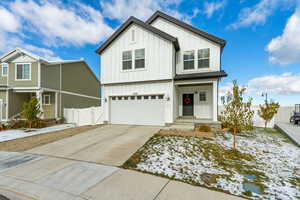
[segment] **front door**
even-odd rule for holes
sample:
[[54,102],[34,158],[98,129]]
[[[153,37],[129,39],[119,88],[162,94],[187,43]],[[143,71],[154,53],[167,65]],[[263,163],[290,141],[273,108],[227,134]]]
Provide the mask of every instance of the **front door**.
[[194,94],[192,93],[190,94],[183,94],[182,98],[183,106],[183,116],[193,116],[194,114]]

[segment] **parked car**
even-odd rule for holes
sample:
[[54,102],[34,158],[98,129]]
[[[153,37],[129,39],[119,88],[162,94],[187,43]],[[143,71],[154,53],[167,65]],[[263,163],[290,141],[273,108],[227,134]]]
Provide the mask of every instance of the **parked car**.
[[293,114],[290,119],[290,123],[299,124],[300,124],[300,104],[295,104],[295,111],[294,109]]

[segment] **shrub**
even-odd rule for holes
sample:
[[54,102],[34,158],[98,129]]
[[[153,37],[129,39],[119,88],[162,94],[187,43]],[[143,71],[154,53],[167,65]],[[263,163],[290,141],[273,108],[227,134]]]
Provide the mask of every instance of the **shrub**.
[[208,125],[201,125],[198,129],[199,132],[211,132],[212,130],[210,126]]
[[39,116],[42,112],[40,110],[40,106],[37,98],[35,97],[33,97],[29,102],[25,102],[23,106],[23,109],[22,114],[24,118],[28,121],[29,128],[32,128],[32,123],[35,121],[39,120]]

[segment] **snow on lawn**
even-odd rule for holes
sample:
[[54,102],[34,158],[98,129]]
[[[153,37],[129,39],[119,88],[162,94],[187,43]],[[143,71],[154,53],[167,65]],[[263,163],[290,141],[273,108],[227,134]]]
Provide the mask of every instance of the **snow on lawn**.
[[2,142],[17,139],[35,135],[47,133],[51,132],[58,131],[66,129],[75,127],[75,125],[73,124],[61,124],[63,125],[58,125],[44,128],[38,129],[18,129],[3,131],[0,132],[0,142]]
[[[232,135],[219,133],[215,138],[207,139],[191,137],[164,135],[155,135],[124,164],[124,167],[161,175],[186,182],[228,192],[232,194],[255,199],[298,199],[300,196],[300,149],[292,144],[284,137],[278,133],[268,133],[263,131],[263,129],[257,129],[254,131],[237,137],[238,144],[237,151],[232,150]],[[247,188],[246,185],[259,189],[246,192]],[[205,180],[203,175],[208,175],[213,178],[209,181]]]

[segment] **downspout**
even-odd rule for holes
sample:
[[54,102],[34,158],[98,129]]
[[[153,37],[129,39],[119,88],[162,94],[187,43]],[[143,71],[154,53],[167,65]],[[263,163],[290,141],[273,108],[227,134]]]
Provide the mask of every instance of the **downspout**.
[[62,119],[62,98],[61,94],[62,86],[62,65],[60,62],[60,82],[59,91],[59,95],[60,101],[59,99],[60,103],[60,116]]

